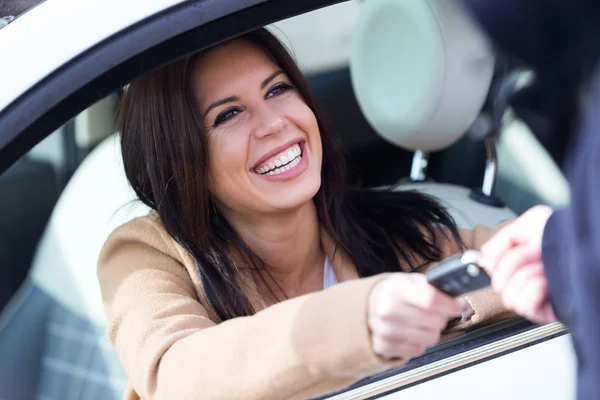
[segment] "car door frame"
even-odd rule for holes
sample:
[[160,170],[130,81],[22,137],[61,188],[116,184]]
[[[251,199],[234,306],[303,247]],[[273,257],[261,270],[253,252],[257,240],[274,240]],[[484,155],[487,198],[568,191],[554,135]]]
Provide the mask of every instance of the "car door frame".
[[[15,161],[52,132],[84,109],[142,74],[177,58],[248,31],[283,19],[341,2],[344,0],[307,0],[297,1],[275,0],[190,0],[175,5],[122,29],[73,58],[54,71],[48,71],[46,76],[0,111],[0,173],[4,172]],[[42,6],[29,12],[42,12]]]

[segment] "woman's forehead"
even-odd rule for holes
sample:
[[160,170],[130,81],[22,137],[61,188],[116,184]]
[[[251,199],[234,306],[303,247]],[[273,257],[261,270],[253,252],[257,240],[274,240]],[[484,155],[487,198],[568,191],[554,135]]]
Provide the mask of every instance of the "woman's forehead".
[[234,39],[217,46],[209,50],[196,60],[193,67],[193,78],[196,88],[202,88],[202,92],[209,92],[217,89],[221,89],[228,84],[233,84],[237,81],[244,81],[252,85],[251,80],[255,79],[259,81],[264,78],[264,74],[268,74],[279,68],[264,50],[255,44],[245,39]]

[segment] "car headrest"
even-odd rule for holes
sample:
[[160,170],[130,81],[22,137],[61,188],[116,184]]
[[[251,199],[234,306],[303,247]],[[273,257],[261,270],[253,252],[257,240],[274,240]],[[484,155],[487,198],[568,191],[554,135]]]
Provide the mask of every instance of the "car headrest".
[[352,84],[359,104],[366,118],[376,131],[386,140],[405,149],[431,151],[444,149],[454,143],[466,132],[481,110],[487,96],[494,70],[494,56],[488,40],[466,13],[454,1],[446,0],[371,0],[363,3],[353,35],[350,62]]

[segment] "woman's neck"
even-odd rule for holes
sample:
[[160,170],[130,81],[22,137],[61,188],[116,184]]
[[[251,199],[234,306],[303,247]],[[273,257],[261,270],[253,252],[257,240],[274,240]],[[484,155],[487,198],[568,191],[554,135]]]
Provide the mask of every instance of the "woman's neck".
[[[263,216],[253,221],[231,218],[227,218],[234,228],[249,247],[266,265],[268,273],[255,277],[266,302],[275,302],[286,297],[290,298],[322,289],[324,254],[320,240],[320,228],[315,203],[310,201],[293,212],[275,215]],[[270,293],[275,294],[275,299],[270,298]]]

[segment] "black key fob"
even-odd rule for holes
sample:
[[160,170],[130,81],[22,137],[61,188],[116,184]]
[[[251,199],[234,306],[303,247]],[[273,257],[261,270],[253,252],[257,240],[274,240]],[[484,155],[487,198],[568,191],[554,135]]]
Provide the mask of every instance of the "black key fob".
[[470,250],[444,260],[434,267],[426,271],[425,275],[429,283],[446,294],[453,297],[475,291],[489,286],[491,283],[490,279],[485,270],[478,265],[479,252],[475,250]]

